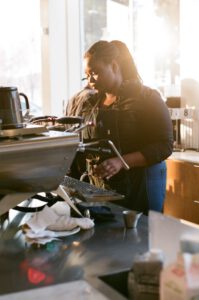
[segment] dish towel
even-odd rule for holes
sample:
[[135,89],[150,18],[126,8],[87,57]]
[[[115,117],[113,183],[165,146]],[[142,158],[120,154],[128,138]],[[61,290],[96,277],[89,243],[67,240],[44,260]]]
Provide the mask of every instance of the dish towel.
[[52,207],[45,206],[43,210],[35,213],[30,217],[22,227],[27,239],[33,239],[39,241],[39,239],[47,238],[49,243],[49,238],[54,239],[61,236],[64,237],[76,233],[81,229],[89,229],[94,227],[94,221],[88,218],[78,218],[70,217],[70,208],[66,202],[56,202]]

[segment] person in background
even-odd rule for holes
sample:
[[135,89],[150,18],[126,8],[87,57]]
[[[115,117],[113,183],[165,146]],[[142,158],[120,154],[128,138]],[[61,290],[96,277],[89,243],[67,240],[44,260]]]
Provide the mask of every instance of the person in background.
[[[95,168],[95,174],[104,180],[112,189],[125,196],[125,199],[115,202],[127,208],[140,211],[146,214],[151,210],[162,212],[164,203],[166,188],[166,166],[165,159],[171,155],[173,148],[173,132],[172,123],[168,109],[160,94],[157,90],[151,88],[144,85],[136,67],[135,63],[131,54],[125,43],[115,40],[110,42],[101,40],[92,45],[84,54],[84,68],[88,84],[84,90],[75,95],[68,105],[66,113],[69,115],[83,116],[85,122],[91,122],[95,125],[85,128],[83,134],[84,142],[89,142],[97,140],[111,140],[119,151],[125,163],[113,152],[110,157],[102,156]],[[71,176],[78,177],[77,166],[83,165],[84,156],[76,156],[72,167]],[[81,174],[81,166],[78,173]]]

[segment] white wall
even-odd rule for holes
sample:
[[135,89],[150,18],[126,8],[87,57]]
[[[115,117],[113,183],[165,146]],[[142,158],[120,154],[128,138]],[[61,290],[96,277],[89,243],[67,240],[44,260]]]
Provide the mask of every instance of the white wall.
[[80,43],[80,21],[79,12],[80,0],[42,0],[45,5],[45,10],[43,13],[43,47],[50,49],[47,51],[43,51],[44,71],[45,73],[43,77],[46,78],[43,82],[43,88],[44,114],[49,114],[59,116],[63,115],[65,104],[71,96],[81,88],[81,67],[82,61]]
[[180,26],[181,36],[181,44],[180,48],[181,54],[181,59],[180,63],[181,71],[181,88],[182,106],[193,107],[199,108],[199,38],[198,40],[199,32],[199,19],[198,15],[199,11],[199,0],[180,0],[180,18],[181,22]]
[[[180,63],[181,71],[181,107],[193,108],[197,111],[199,108],[199,41],[198,37],[199,33],[199,20],[198,16],[199,10],[199,0],[180,0],[180,15],[181,43],[180,47],[181,51],[181,59]],[[181,142],[184,148],[191,148],[199,150],[199,117],[197,113],[192,118],[185,120],[181,120]]]

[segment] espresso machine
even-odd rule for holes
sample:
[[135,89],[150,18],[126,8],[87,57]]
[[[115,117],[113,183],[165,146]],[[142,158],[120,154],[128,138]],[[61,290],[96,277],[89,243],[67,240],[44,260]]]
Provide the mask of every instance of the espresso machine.
[[[87,184],[84,180],[85,175],[91,179],[90,172],[86,171],[79,180],[66,176],[77,151],[82,152],[87,152],[97,154],[101,153],[112,154],[118,157],[123,164],[125,169],[130,169],[111,140],[107,140],[104,147],[104,141],[96,141],[84,144],[82,138],[82,131],[85,127],[94,125],[89,123],[84,124],[83,118],[78,116],[58,118],[54,116],[47,116],[28,118],[29,104],[28,99],[25,94],[19,93],[16,87],[0,87],[0,216],[6,213],[12,208],[14,208],[25,200],[30,199],[38,193],[43,193],[52,192],[67,202],[69,206],[73,208],[79,216],[83,216],[71,199],[71,191],[76,193],[79,197],[85,201],[107,201],[120,200],[125,197],[114,191],[97,186],[90,180]],[[20,98],[21,96],[25,98],[26,108],[25,118],[22,112]]]
[[22,113],[20,97],[25,97],[27,113],[29,109],[29,104],[26,95],[19,93],[16,87],[0,87],[0,217],[10,209],[39,192],[48,192],[57,190],[72,162],[79,144],[79,134],[74,132],[68,132],[48,130],[46,126],[39,125],[26,121]]

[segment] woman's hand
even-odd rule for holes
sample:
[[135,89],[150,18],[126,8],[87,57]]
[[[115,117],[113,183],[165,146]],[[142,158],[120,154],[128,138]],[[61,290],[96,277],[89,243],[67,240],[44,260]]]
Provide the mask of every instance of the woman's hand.
[[117,174],[123,167],[123,165],[120,159],[116,157],[115,158],[111,158],[104,161],[100,164],[95,167],[95,174],[100,177],[103,178],[109,179],[113,176]]

